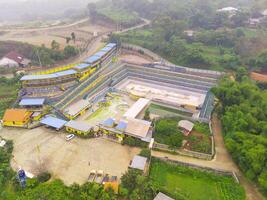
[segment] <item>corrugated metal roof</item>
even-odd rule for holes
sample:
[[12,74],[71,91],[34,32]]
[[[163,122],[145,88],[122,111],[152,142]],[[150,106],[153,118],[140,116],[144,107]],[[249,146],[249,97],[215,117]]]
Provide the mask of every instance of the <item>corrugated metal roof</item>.
[[94,55],[90,57],[84,61],[85,63],[92,64],[100,59],[100,58],[101,57],[97,56]]
[[68,122],[64,125],[67,127],[69,127],[80,131],[87,132],[88,132],[92,129],[94,128],[87,123],[83,121],[75,121],[73,120]]
[[107,54],[107,52],[105,51],[101,51],[97,52],[94,56],[97,56],[101,58]]
[[47,74],[45,75],[27,75],[23,76],[20,80],[22,81],[27,80],[37,80],[46,79],[57,78],[57,75],[53,74]]
[[113,47],[109,47],[107,46],[103,48],[99,51],[107,52],[111,50],[112,48]]
[[111,47],[112,48],[117,46],[116,43],[109,43],[105,46],[107,47]]
[[40,106],[44,104],[45,100],[45,98],[24,98],[26,99],[22,99],[19,104],[21,106]]
[[155,200],[173,200],[175,199],[171,198],[164,194],[160,192],[158,194],[154,199]]
[[123,117],[128,118],[136,118],[144,108],[148,105],[150,101],[149,99],[141,98],[133,104],[127,111],[123,116]]
[[142,170],[142,171],[144,170],[146,165],[147,159],[146,157],[136,155],[136,157],[135,155],[130,166],[130,168]]
[[67,122],[67,121],[54,117],[50,116],[46,116],[41,120],[41,124],[43,124],[57,129],[61,129]]
[[117,130],[124,131],[125,130],[127,126],[127,122],[123,121],[120,121],[118,125],[116,127]]
[[57,78],[63,76],[71,75],[77,73],[75,70],[69,69],[71,70],[67,70],[55,73],[42,75],[26,75],[24,76],[19,80],[23,81],[28,80],[37,80],[48,79]]
[[109,118],[103,122],[102,125],[108,127],[113,127],[115,120],[111,118]]
[[61,71],[54,74],[57,75],[58,77],[63,76],[72,75],[77,73],[78,72],[72,69],[69,70]]
[[86,68],[91,67],[89,64],[85,63],[82,63],[78,65],[73,68],[76,69],[81,70]]

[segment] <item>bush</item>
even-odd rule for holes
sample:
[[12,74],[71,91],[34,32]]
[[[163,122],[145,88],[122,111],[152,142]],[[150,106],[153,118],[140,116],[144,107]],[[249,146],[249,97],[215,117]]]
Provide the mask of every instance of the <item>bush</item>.
[[151,152],[150,149],[146,148],[144,150],[143,148],[139,154],[141,156],[148,158],[151,156]]
[[146,142],[142,141],[139,139],[128,136],[129,137],[125,137],[124,141],[123,139],[123,144],[124,144],[135,147],[142,147],[144,148],[148,146],[148,144]]
[[51,174],[47,172],[42,172],[44,173],[39,174],[37,177],[38,182],[42,183],[46,182],[51,178]]

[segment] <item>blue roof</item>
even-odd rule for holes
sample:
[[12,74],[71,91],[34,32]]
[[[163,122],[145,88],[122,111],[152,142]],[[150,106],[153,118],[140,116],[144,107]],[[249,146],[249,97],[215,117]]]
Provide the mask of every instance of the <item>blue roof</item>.
[[127,126],[127,122],[121,121],[120,121],[118,125],[117,124],[116,129],[121,130],[119,131],[124,131],[125,130]]
[[35,80],[48,79],[55,78],[58,76],[54,74],[47,74],[45,75],[26,75],[24,76],[20,79],[21,81],[26,80]]
[[41,121],[42,124],[58,129],[61,129],[67,122],[67,121],[54,117],[50,116],[45,116]]
[[107,47],[107,46],[103,48],[99,51],[109,52],[107,51],[109,51],[113,48],[111,47]]
[[115,120],[111,118],[109,118],[106,120],[102,123],[104,126],[110,127],[113,127]]
[[117,46],[116,43],[109,43],[105,46],[107,47],[111,47],[112,48]]
[[91,64],[99,60],[100,58],[101,57],[97,56],[94,55],[90,57],[86,60],[83,62]]
[[105,51],[100,51],[98,52],[93,56],[97,56],[101,58],[108,53]]
[[54,74],[57,75],[58,77],[63,76],[72,75],[77,73],[78,72],[72,69],[69,70],[61,71]]
[[80,64],[75,66],[74,68],[80,70],[90,67],[90,65],[86,63],[82,63]]
[[25,80],[35,80],[50,79],[59,77],[69,75],[75,74],[78,73],[74,70],[70,69],[71,70],[67,70],[54,73],[50,74],[40,75],[27,75],[23,76],[20,80],[22,81]]
[[45,98],[24,98],[26,99],[22,99],[19,104],[21,106],[40,106],[44,104],[45,100]]

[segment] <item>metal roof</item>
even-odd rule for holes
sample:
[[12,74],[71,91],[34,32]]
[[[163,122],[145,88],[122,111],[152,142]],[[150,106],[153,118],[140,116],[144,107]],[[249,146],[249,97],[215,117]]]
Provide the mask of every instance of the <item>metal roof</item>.
[[155,200],[173,200],[175,199],[171,198],[164,194],[160,192],[158,194],[154,199]]
[[123,117],[128,118],[135,118],[140,114],[142,110],[144,110],[147,105],[148,105],[150,101],[149,99],[141,98],[133,104],[127,111],[123,116]]
[[67,121],[54,117],[50,116],[46,116],[41,120],[41,124],[43,124],[57,129],[61,129],[67,122]]
[[178,122],[178,127],[180,127],[187,130],[187,131],[191,132],[194,126],[195,125],[191,122],[187,120],[182,120]]
[[58,77],[70,75],[78,73],[74,70],[70,69],[71,70],[67,70],[54,73],[50,74],[40,75],[27,75],[23,76],[20,80],[22,81],[27,80],[38,80],[47,79],[58,78]]
[[97,52],[94,56],[97,56],[101,58],[107,54],[107,52],[105,51],[101,51]]
[[107,47],[111,47],[112,48],[117,46],[117,44],[115,43],[109,43],[105,46]]
[[22,81],[27,80],[37,80],[46,79],[57,78],[58,76],[54,74],[47,74],[45,75],[27,75],[23,76],[20,80]]
[[24,98],[26,99],[22,99],[19,104],[21,106],[40,106],[44,104],[45,100],[45,98]]
[[57,75],[58,77],[63,76],[72,75],[77,73],[78,72],[72,69],[69,70],[61,71],[54,74]]
[[99,51],[107,52],[111,50],[112,48],[113,47],[109,47],[107,46],[103,48]]
[[135,155],[131,163],[130,168],[137,169],[144,171],[147,161],[147,158],[145,157],[136,155],[136,157]]
[[91,105],[89,101],[87,100],[82,99],[68,106],[64,111],[66,113],[71,116],[75,116],[79,113],[87,108]]
[[83,62],[91,64],[99,60],[101,58],[98,56],[92,55],[94,56],[91,56]]
[[124,121],[120,121],[118,125],[117,124],[116,129],[120,131],[124,131],[125,130],[127,126],[127,122]]
[[113,127],[115,120],[113,118],[109,118],[103,122],[102,123],[103,126],[109,127]]
[[93,130],[93,127],[89,125],[89,124],[84,121],[75,121],[73,120],[68,122],[64,125],[67,127],[68,127],[81,131],[85,132],[89,132],[92,128]]
[[90,65],[86,63],[82,63],[80,64],[75,66],[74,69],[82,70],[83,69],[90,67]]

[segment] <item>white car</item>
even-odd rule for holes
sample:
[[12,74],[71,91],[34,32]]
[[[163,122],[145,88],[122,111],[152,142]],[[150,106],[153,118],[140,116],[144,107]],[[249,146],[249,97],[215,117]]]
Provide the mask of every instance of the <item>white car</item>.
[[65,141],[69,141],[71,140],[76,136],[73,134],[69,134],[71,135],[67,135],[65,139],[67,140]]

